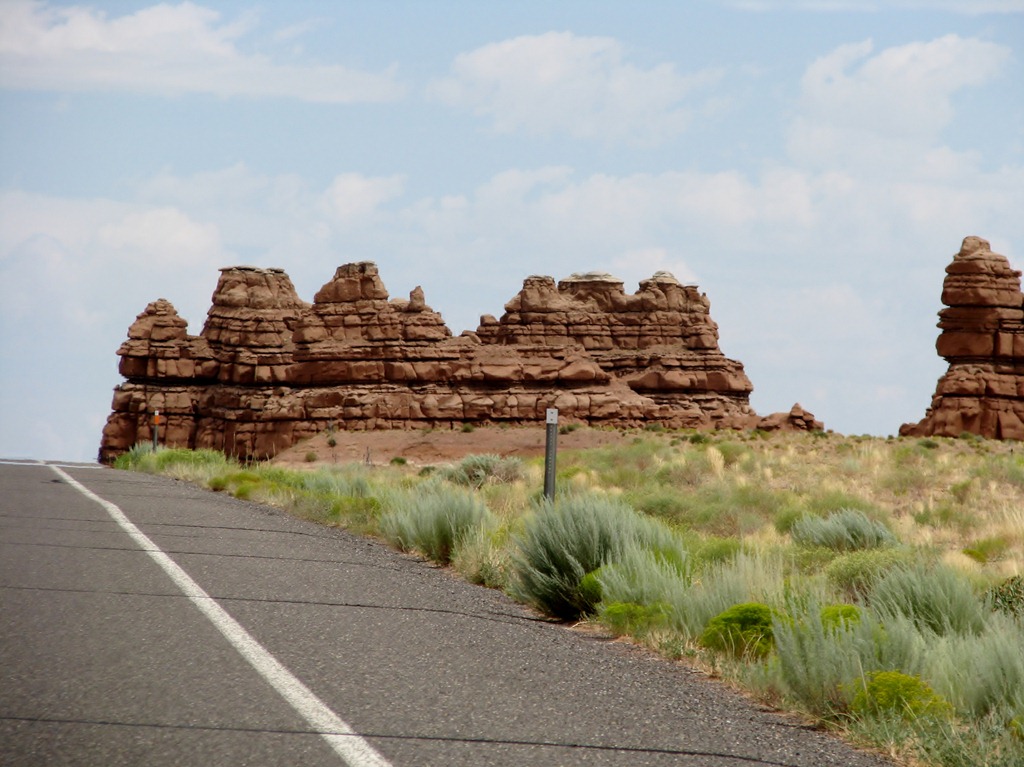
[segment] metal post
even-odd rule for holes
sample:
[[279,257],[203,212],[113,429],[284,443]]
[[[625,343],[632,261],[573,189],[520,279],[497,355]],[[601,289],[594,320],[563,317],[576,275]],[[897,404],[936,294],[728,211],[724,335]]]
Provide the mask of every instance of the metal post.
[[160,414],[159,410],[154,411],[152,435],[152,440],[153,450],[156,451],[158,447],[158,439],[160,419]]
[[553,501],[555,494],[556,464],[558,417],[558,410],[550,407],[546,412],[546,433],[544,494],[548,501]]

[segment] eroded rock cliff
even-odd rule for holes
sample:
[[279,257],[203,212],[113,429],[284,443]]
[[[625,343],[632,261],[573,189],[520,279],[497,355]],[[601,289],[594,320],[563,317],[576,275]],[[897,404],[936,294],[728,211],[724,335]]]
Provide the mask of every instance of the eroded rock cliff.
[[154,412],[160,411],[162,444],[216,449],[244,457],[268,457],[329,426],[350,430],[455,427],[465,423],[538,423],[547,408],[556,407],[565,421],[628,426],[657,422],[667,427],[718,428],[821,429],[821,424],[799,407],[761,419],[749,406],[751,384],[739,362],[726,358],[718,348],[718,332],[707,297],[663,271],[642,282],[636,294],[626,294],[622,282],[604,273],[577,274],[556,284],[551,277],[529,276],[500,319],[484,315],[477,330],[454,338],[440,315],[428,306],[419,287],[406,300],[390,298],[373,262],[342,265],[308,305],[299,299],[289,278],[280,269],[223,268],[205,325],[199,336],[188,336],[187,324],[164,298],[150,304],[129,328],[128,339],[119,349],[121,374],[128,380],[115,389],[112,411],[103,433],[99,459],[107,462],[139,441],[150,440]]
[[996,439],[1024,440],[1024,296],[1021,291],[1021,272],[1012,269],[1006,257],[992,252],[989,242],[979,237],[971,236],[964,239],[961,249],[947,267],[941,301],[947,307],[939,312],[941,332],[936,343],[937,352],[949,362],[948,370],[939,380],[931,404],[921,422],[901,426],[900,433],[906,436],[958,436],[965,432]]

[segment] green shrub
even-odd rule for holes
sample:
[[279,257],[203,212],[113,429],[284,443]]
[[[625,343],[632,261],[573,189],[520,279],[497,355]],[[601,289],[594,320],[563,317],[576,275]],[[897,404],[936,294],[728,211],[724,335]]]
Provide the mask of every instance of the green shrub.
[[912,553],[907,550],[898,548],[885,548],[850,552],[837,557],[824,568],[824,574],[831,584],[852,599],[864,596],[873,587],[874,583],[892,569],[896,567],[907,565],[912,561]]
[[181,479],[204,482],[218,473],[237,467],[237,462],[228,458],[223,452],[205,449],[195,450],[183,448],[167,448],[161,447],[154,451],[150,443],[139,443],[113,461],[114,468],[139,471],[154,474],[165,474]]
[[694,558],[700,562],[702,566],[732,560],[742,549],[742,542],[736,538],[711,536],[702,540],[695,546]]
[[561,619],[570,620],[594,611],[593,597],[581,594],[580,583],[586,575],[604,565],[620,561],[626,549],[631,545],[654,550],[669,549],[678,544],[668,528],[654,520],[640,515],[628,506],[602,496],[568,496],[553,504],[545,504],[527,520],[513,542],[512,568],[514,576],[511,586],[513,594],[548,614]]
[[876,671],[865,675],[851,703],[851,712],[864,716],[894,713],[908,719],[915,719],[925,716],[945,716],[951,713],[951,706],[944,700],[925,682],[916,676],[894,671]]
[[488,454],[466,456],[458,465],[441,470],[441,476],[452,482],[474,488],[481,488],[486,482],[510,483],[522,478],[522,463],[520,459],[513,457],[504,457]]
[[146,457],[152,455],[154,451],[151,443],[141,442],[134,445],[127,451],[116,458],[113,463],[113,468],[121,470],[132,470],[143,471],[142,465]]
[[990,537],[976,541],[971,545],[963,549],[962,553],[974,560],[982,564],[998,560],[1004,556],[1011,546],[1010,541],[1002,537]]
[[775,516],[773,521],[773,525],[777,532],[784,535],[790,533],[796,523],[807,516],[806,512],[797,507],[792,506],[788,506],[781,509]]
[[987,593],[987,597],[994,608],[1008,614],[1024,617],[1024,575],[1016,575],[991,588]]
[[385,538],[403,550],[416,550],[432,560],[447,565],[451,560],[454,550],[472,529],[493,524],[493,516],[473,493],[442,487],[432,487],[409,496],[404,503],[399,503],[397,509],[386,514],[380,519],[380,529]]
[[747,446],[741,444],[725,441],[716,443],[716,447],[723,457],[725,466],[730,467],[739,463],[748,456],[753,455],[753,451]]
[[898,541],[891,531],[881,523],[870,519],[862,511],[851,509],[842,509],[824,518],[809,516],[798,520],[791,529],[791,534],[794,541],[800,545],[809,547],[822,546],[838,551],[851,551],[877,548],[895,545]]
[[641,604],[626,602],[613,602],[601,604],[598,612],[599,620],[617,636],[623,636],[627,635],[642,639],[647,636],[653,631],[665,628],[668,623],[668,606],[663,603]]
[[878,507],[873,503],[861,497],[837,490],[829,490],[811,495],[805,502],[807,511],[813,516],[826,516],[838,510],[847,509],[859,510],[871,514],[879,513]]
[[408,463],[407,459],[401,456],[395,456],[390,459],[389,464],[396,466],[404,466]]
[[979,634],[984,627],[988,608],[966,579],[954,570],[943,566],[932,567],[916,566],[895,568],[879,579],[870,593],[869,604],[881,616],[904,616],[913,622],[919,629],[932,631],[939,635],[950,633]]
[[860,623],[861,619],[861,610],[858,606],[849,604],[836,604],[823,606],[820,611],[820,620],[823,627],[828,631],[834,631],[847,626]]
[[741,603],[733,606],[711,619],[700,638],[700,644],[707,648],[740,656],[759,658],[766,656],[774,646],[773,633],[773,612],[771,608],[761,603]]

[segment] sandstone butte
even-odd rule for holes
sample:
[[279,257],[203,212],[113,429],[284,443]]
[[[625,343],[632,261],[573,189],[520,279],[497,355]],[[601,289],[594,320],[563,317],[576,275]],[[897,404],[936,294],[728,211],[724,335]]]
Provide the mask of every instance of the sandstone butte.
[[916,424],[904,424],[899,431],[903,436],[957,436],[970,432],[987,438],[1024,440],[1024,295],[1021,290],[1021,272],[1012,269],[1006,257],[992,252],[988,241],[969,235],[946,269],[941,300],[946,307],[939,312],[941,332],[936,343],[937,352],[950,364],[948,370],[938,381],[936,391],[924,418]]
[[812,430],[823,426],[797,404],[791,411],[760,418],[748,405],[752,386],[740,363],[723,356],[707,297],[663,271],[642,282],[636,294],[625,294],[622,282],[604,273],[576,274],[556,284],[552,277],[529,276],[500,319],[485,314],[477,331],[454,336],[417,286],[407,299],[390,299],[373,262],[342,265],[309,305],[298,298],[290,278],[280,269],[239,266],[222,269],[201,335],[187,335],[187,323],[165,298],[150,303],[129,328],[128,337],[117,352],[125,382],[115,388],[111,413],[103,431],[99,457],[104,463],[151,437],[153,415],[159,410],[161,445],[216,449],[243,458],[267,458],[328,427],[342,430],[456,428],[466,424],[543,424],[546,408],[558,408],[561,421],[631,428],[656,422],[670,428],[744,428]]

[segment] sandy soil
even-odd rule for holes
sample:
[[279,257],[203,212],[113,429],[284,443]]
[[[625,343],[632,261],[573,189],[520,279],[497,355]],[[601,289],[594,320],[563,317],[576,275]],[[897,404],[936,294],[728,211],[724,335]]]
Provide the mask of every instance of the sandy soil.
[[[336,444],[333,448],[328,445],[328,434],[321,433],[286,450],[273,459],[274,463],[290,465],[312,465],[336,463],[367,462],[378,465],[386,464],[396,457],[404,458],[411,465],[417,466],[453,463],[470,454],[493,454],[524,457],[543,456],[545,448],[545,428],[542,423],[534,427],[479,427],[471,431],[445,430],[337,431],[334,435]],[[581,427],[565,434],[558,434],[558,451],[596,447],[631,440],[637,433]],[[312,452],[317,457],[310,462],[307,457]]]

